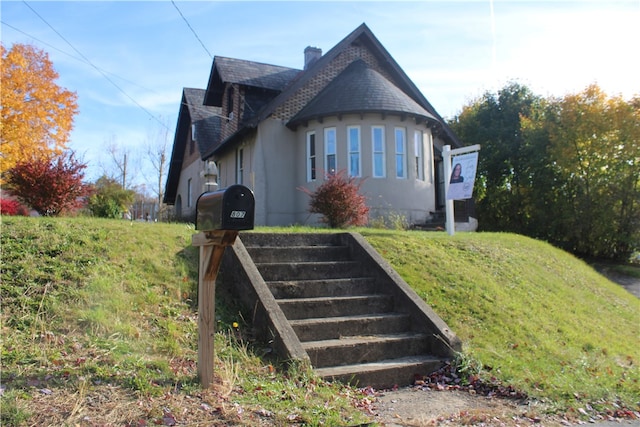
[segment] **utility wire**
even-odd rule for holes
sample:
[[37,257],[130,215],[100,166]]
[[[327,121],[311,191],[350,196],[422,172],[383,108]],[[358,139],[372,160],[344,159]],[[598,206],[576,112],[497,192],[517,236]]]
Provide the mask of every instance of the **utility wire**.
[[206,47],[196,32],[192,27],[180,10],[174,0],[171,0],[171,2],[182,18],[194,35],[211,59],[213,59],[212,55]]
[[[36,37],[9,24],[4,21],[0,20],[0,23],[36,41],[72,58],[78,61],[91,66],[87,61],[79,57],[58,48],[49,43],[39,39]],[[125,82],[150,92],[158,93],[157,91],[148,88],[138,84],[114,73],[102,69],[103,72],[111,75]]]
[[218,107],[206,106],[199,106],[194,104],[190,104],[186,102],[181,102],[181,106],[182,105],[192,108],[192,109],[201,111],[206,113],[211,116],[214,116],[222,118],[227,120],[231,120],[231,118],[213,111],[211,110]]
[[170,130],[163,122],[151,113],[143,106],[139,103],[111,79],[99,68],[95,65],[83,54],[50,24],[27,3],[26,0],[23,0],[23,3],[64,41],[76,52],[91,66],[97,71],[108,81],[128,98],[136,105],[162,126],[168,130]]

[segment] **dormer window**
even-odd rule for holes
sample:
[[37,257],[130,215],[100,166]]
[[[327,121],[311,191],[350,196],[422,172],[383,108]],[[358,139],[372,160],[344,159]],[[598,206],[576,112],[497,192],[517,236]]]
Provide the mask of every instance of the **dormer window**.
[[189,142],[189,154],[191,155],[194,153],[195,149],[196,133],[196,129],[195,124],[192,124],[191,127],[191,138]]

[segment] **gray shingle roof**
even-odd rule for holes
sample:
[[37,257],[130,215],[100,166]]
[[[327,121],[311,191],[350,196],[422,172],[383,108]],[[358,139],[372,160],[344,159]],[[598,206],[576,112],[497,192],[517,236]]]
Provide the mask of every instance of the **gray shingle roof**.
[[205,106],[203,102],[206,91],[202,89],[183,88],[183,90],[174,140],[165,187],[166,191],[163,199],[165,203],[173,204],[177,195],[177,189],[191,124],[195,125],[197,146],[201,157],[207,152],[213,150],[220,141],[221,125],[221,109],[217,107]]
[[196,142],[201,155],[213,149],[215,144],[219,142],[221,131],[221,108],[202,105],[206,91],[202,89],[184,88],[184,99],[188,109],[191,123],[195,125],[196,131]]
[[357,60],[352,63],[313,99],[289,122],[288,126],[293,127],[302,122],[327,116],[351,113],[397,113],[411,115],[425,120],[438,121],[435,117],[405,93],[379,73],[371,68],[362,60]]
[[[256,129],[259,123],[271,116],[276,109],[286,102],[311,80],[321,78],[321,74],[325,67],[354,43],[365,45],[393,77],[393,84],[389,80],[383,85],[389,85],[405,94],[405,98],[396,96],[395,107],[401,114],[412,114],[426,119],[435,134],[444,138],[447,142],[455,147],[459,147],[463,145],[444,120],[400,67],[367,26],[363,23],[304,71],[254,62],[215,56],[209,78],[205,100],[206,105],[221,106],[225,82],[249,85],[258,91],[256,99],[252,99],[250,112],[243,115],[239,131],[225,140],[214,150],[208,153],[208,156],[241,140],[246,133]],[[287,124],[292,128],[305,117],[313,117],[312,113],[317,113],[321,108],[310,105],[308,110],[300,112]],[[407,99],[413,100],[419,107],[411,106]],[[366,100],[369,96],[359,96],[360,101]],[[394,102],[388,101],[387,107],[392,106]],[[348,112],[344,106],[341,114]],[[240,66],[239,70],[234,70],[233,66]],[[371,106],[369,111],[375,111]],[[318,108],[313,112],[311,108]]]
[[205,106],[203,104],[204,96],[206,91],[202,89],[190,88],[183,88],[183,93],[185,105],[188,109],[192,121],[195,121],[203,119],[219,112],[219,108],[215,107]]
[[223,82],[227,82],[273,90],[281,91],[292,79],[296,77],[301,70],[244,60],[216,56],[214,60],[214,65],[217,69]]

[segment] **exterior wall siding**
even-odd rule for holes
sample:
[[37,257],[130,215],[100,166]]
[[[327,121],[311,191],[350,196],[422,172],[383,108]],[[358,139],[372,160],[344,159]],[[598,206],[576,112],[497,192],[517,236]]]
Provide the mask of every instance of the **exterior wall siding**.
[[[182,166],[183,170],[189,166],[193,162],[200,159],[200,155],[196,141],[194,140],[190,129],[187,142],[185,146],[185,151],[183,154],[183,162]],[[196,138],[198,137],[196,134]]]
[[264,219],[266,225],[289,225],[298,222],[295,208],[297,199],[303,194],[296,188],[300,182],[298,178],[304,170],[304,163],[300,164],[297,160],[300,147],[304,148],[304,140],[297,140],[297,134],[291,131],[278,120],[267,119],[260,124],[257,135],[257,142],[260,152],[260,160],[256,165],[256,176],[260,181],[259,188],[263,189],[264,198],[262,202],[266,213]]
[[[198,198],[203,191],[204,181],[200,176],[200,172],[204,169],[204,162],[198,159],[183,167],[178,185],[177,198],[178,196],[182,199],[181,211],[180,213],[176,212],[176,214],[180,216],[180,219],[191,221],[195,221],[196,203]],[[188,187],[189,179],[191,179],[191,202],[189,206],[189,196]]]
[[299,166],[295,164],[295,140],[296,134],[287,128],[279,121],[268,119],[260,124],[254,136],[247,137],[235,150],[230,150],[219,156],[216,160],[219,164],[220,174],[220,187],[224,188],[237,183],[237,149],[242,147],[244,160],[243,184],[254,192],[255,202],[255,226],[271,225],[289,225],[296,222],[294,208],[296,193],[295,176],[298,172]]
[[[256,204],[255,225],[260,226],[284,226],[294,224],[318,225],[320,216],[309,214],[309,196],[300,187],[313,191],[325,181],[322,168],[324,153],[324,128],[332,127],[336,128],[338,170],[346,170],[348,156],[347,139],[348,126],[361,126],[361,157],[362,179],[361,194],[365,195],[370,211],[370,218],[387,217],[394,215],[402,215],[411,223],[423,223],[436,208],[433,160],[433,152],[430,146],[432,132],[423,124],[417,124],[412,120],[401,121],[400,116],[388,115],[383,119],[380,115],[370,114],[363,117],[359,115],[349,115],[339,118],[327,118],[321,123],[313,120],[307,127],[301,126],[294,133],[279,120],[267,119],[261,123],[255,136],[244,140],[238,147],[242,146],[244,159],[243,185],[249,187],[254,193]],[[372,126],[383,126],[385,131],[386,178],[373,178],[371,132]],[[395,177],[395,152],[394,129],[398,127],[404,128],[407,136],[407,179],[400,179]],[[236,183],[237,149],[228,152],[217,159],[220,166],[220,189]],[[315,131],[318,170],[316,180],[307,183],[307,162],[306,135],[308,131]],[[417,180],[413,136],[416,130],[421,132],[423,137],[423,156],[424,180]]]
[[[336,128],[337,146],[337,170],[346,172],[348,159],[347,130],[349,126],[361,126],[361,154],[362,181],[361,192],[367,199],[371,218],[386,217],[395,214],[403,215],[412,223],[424,222],[435,209],[435,196],[433,158],[430,146],[431,132],[424,124],[417,124],[412,120],[402,121],[399,116],[388,115],[383,119],[380,115],[370,114],[363,117],[359,115],[346,115],[340,120],[336,118],[325,118],[323,122],[311,121],[307,127],[301,125],[296,132],[296,155],[295,164],[299,166],[299,170],[295,177],[297,187],[303,187],[313,191],[324,182],[323,171],[318,171],[316,181],[308,183],[306,179],[306,133],[314,130],[316,134],[316,152],[318,156],[317,165],[323,165],[324,147],[324,129],[331,127]],[[386,173],[384,178],[373,178],[372,140],[371,131],[373,126],[383,126],[385,130],[385,147]],[[404,128],[407,140],[406,157],[407,179],[395,178],[395,147],[394,128]],[[309,219],[308,206],[308,196],[298,190],[295,195],[296,223],[307,223]],[[416,130],[422,133],[423,145],[422,164],[424,171],[424,180],[417,179],[413,135]]]

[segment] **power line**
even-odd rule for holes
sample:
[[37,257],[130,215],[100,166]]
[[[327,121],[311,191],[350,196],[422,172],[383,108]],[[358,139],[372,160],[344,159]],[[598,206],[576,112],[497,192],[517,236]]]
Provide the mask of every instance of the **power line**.
[[211,59],[213,59],[212,55],[208,50],[196,32],[192,27],[180,10],[174,1],[175,0],[171,0],[171,2],[182,18],[194,35]]
[[[4,21],[0,20],[0,23],[36,41],[72,58],[78,61],[91,66],[87,61],[77,56],[71,54],[54,46],[53,45],[38,38],[9,24]],[[150,89],[130,80],[114,73],[102,69],[103,72],[111,75],[125,82],[150,92],[158,93],[156,90]]]
[[211,109],[216,107],[204,106],[199,106],[195,104],[190,104],[186,102],[181,102],[181,105],[183,105],[191,108],[197,110],[204,112],[211,116],[214,116],[222,118],[227,120],[231,120],[231,117],[220,114],[217,113],[211,110]]
[[108,81],[136,105],[162,126],[168,130],[170,130],[163,122],[151,113],[144,107],[140,104],[132,97],[118,85],[105,74],[102,70],[95,65],[81,52],[72,44],[50,24],[27,3],[26,0],[23,0],[23,3],[51,29],[76,52],[77,52],[84,61],[91,66],[97,71]]

